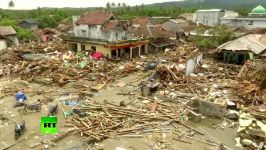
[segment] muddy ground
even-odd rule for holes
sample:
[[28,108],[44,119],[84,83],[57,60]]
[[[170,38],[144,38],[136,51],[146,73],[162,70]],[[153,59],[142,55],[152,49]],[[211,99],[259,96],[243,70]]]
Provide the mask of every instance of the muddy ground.
[[[26,150],[31,149],[35,150],[44,149],[48,145],[49,145],[48,149],[55,150],[77,150],[94,149],[115,150],[119,150],[123,149],[130,150],[157,149],[181,150],[194,149],[200,150],[215,149],[215,147],[205,143],[189,139],[183,139],[192,143],[190,144],[174,140],[171,138],[177,134],[167,129],[167,126],[157,133],[148,133],[143,136],[138,138],[114,137],[98,143],[92,144],[88,142],[86,137],[82,137],[77,134],[72,134],[58,142],[53,144],[47,143],[54,135],[42,135],[40,132],[40,116],[47,116],[49,103],[42,105],[42,111],[37,113],[36,112],[28,113],[25,115],[21,115],[17,112],[19,108],[13,108],[15,101],[14,93],[10,93],[10,95],[0,96],[0,114],[9,119],[0,121],[0,149],[12,145],[14,145],[7,149],[14,150]],[[52,103],[59,102],[59,111],[57,115],[59,123],[59,132],[61,133],[67,131],[69,127],[65,127],[66,122],[61,107],[66,111],[71,109],[71,107],[65,105],[60,99],[61,95],[72,93],[73,94],[78,93],[80,84],[84,84],[88,86],[95,84],[90,81],[83,81],[71,82],[62,87],[47,85],[46,86],[17,79],[1,78],[0,81],[0,88],[11,88],[16,87],[24,90],[28,98],[27,103],[31,103],[39,99],[44,99],[51,98],[55,99]],[[188,121],[187,124],[198,130],[203,131],[206,135],[196,135],[192,138],[200,139],[204,141],[208,139],[218,143],[223,143],[230,149],[236,149],[234,140],[236,132],[236,128],[230,128],[226,125],[224,129],[213,128],[213,124],[221,124],[224,120],[220,120],[207,118],[199,123],[196,123]],[[117,82],[110,83],[103,89],[98,92],[94,92],[92,97],[88,100],[102,102],[106,100],[118,105],[121,100],[125,101],[126,103],[131,101],[133,97],[129,96],[117,95],[117,93],[135,90],[134,87],[130,86],[120,87],[116,86]],[[23,120],[26,120],[26,132],[22,135],[18,141],[15,141],[14,136],[14,131],[15,123]],[[142,75],[142,73],[135,73],[121,79],[119,80],[125,83],[128,83]],[[179,129],[185,132],[189,130],[181,126],[177,125]],[[139,88],[135,93],[140,94]]]

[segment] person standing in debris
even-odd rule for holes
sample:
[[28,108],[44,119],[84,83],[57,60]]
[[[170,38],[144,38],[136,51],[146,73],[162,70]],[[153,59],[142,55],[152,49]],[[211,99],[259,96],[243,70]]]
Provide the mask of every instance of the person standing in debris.
[[20,91],[17,91],[16,95],[15,96],[17,101],[21,103],[23,103],[26,99],[27,101],[27,98],[24,92]]

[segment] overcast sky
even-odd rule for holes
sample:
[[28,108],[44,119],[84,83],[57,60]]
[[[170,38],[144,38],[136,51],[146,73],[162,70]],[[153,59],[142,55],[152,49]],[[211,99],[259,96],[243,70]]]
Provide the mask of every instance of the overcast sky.
[[[123,3],[123,2],[127,4],[128,5],[139,5],[143,3],[146,4],[157,3],[171,1],[179,1],[177,0],[13,0],[14,4],[15,2],[15,7],[12,9],[34,9],[38,7],[103,7],[105,6],[107,2]],[[0,0],[0,8],[8,9],[8,2],[11,0]]]

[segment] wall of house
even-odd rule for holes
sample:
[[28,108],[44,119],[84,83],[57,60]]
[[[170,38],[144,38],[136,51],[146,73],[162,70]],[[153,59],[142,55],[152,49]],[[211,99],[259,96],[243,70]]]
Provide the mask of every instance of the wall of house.
[[200,11],[196,12],[196,22],[201,23],[205,25],[210,26],[220,25],[221,23],[221,19],[224,15],[225,13],[221,11]]
[[239,13],[238,15],[238,12],[232,11],[225,11],[225,12],[224,16],[227,17],[238,17]]
[[223,50],[223,59],[225,63],[243,64],[246,60],[253,59],[253,53],[249,51],[239,51],[235,52],[228,50]]
[[125,37],[125,31],[121,29],[117,29],[108,31],[103,31],[101,30],[102,26],[100,25],[89,26],[87,25],[77,25],[79,26],[74,26],[74,35],[78,37],[85,37],[95,39],[101,39],[110,41],[121,40],[124,35]]
[[111,56],[111,50],[103,45],[99,44],[86,43],[72,42],[67,42],[67,46],[68,50],[77,52],[78,51],[82,51],[82,45],[85,45],[85,50],[89,50],[87,51],[91,50],[91,47],[94,46],[96,47],[96,51],[102,52],[105,56]]
[[246,25],[247,28],[266,28],[266,19],[264,20],[259,20],[253,21],[253,24],[251,25]]
[[90,37],[89,33],[90,35],[88,25],[77,25],[75,26],[74,27],[74,36],[79,37]]
[[249,29],[258,28],[266,28],[266,19],[264,20],[252,20],[248,19],[250,20],[244,19],[243,20],[239,19],[238,20],[231,18],[233,19],[223,19],[221,20],[221,24],[222,24],[232,27],[244,27]]
[[12,44],[16,46],[19,44],[19,41],[16,35],[7,35],[9,36],[5,37],[13,42]]
[[0,50],[6,49],[7,47],[7,45],[6,40],[0,40]]
[[19,24],[20,27],[32,30],[34,30],[38,29],[38,24],[31,24],[27,22],[24,21]]

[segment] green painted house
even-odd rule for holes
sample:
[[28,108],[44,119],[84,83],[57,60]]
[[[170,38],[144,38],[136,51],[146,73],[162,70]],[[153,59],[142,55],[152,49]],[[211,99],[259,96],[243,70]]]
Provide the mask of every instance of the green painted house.
[[220,53],[222,53],[223,59],[224,62],[227,63],[242,64],[247,60],[252,59],[255,57],[266,57],[266,35],[262,34],[250,34],[243,36],[236,39],[223,44],[217,48]]

